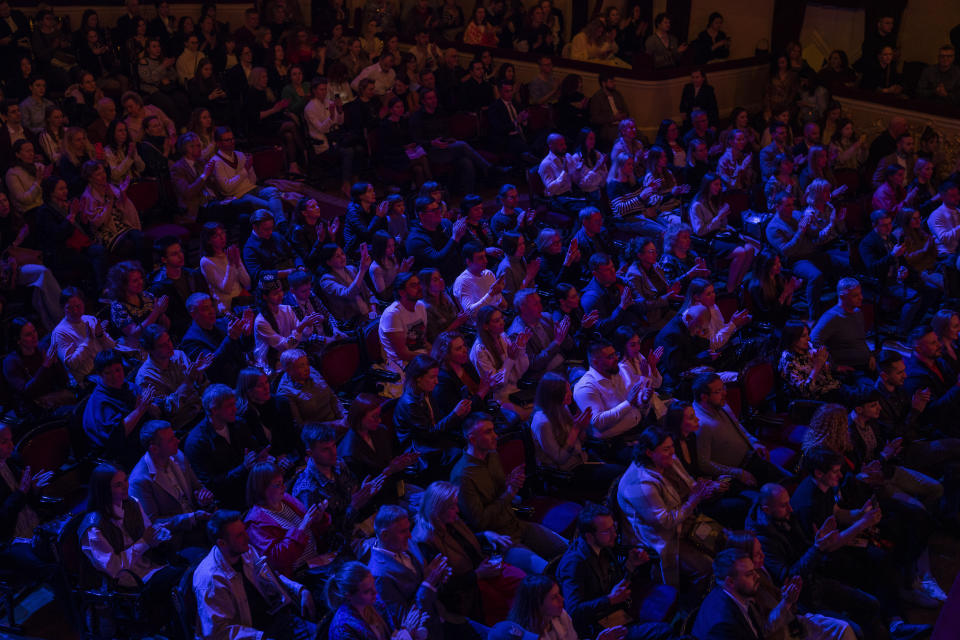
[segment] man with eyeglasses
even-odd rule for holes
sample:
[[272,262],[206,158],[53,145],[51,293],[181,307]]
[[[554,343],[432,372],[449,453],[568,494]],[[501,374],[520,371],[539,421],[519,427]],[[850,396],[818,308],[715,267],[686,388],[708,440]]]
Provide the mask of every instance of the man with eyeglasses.
[[235,135],[230,127],[222,126],[216,128],[213,136],[218,150],[203,171],[212,177],[208,184],[221,200],[221,204],[228,205],[232,208],[238,206],[243,207],[245,213],[260,209],[268,209],[279,226],[286,221],[279,190],[273,187],[258,187],[252,156],[235,150]]
[[589,350],[589,369],[575,385],[573,393],[576,404],[583,412],[590,408],[592,413],[588,438],[588,447],[605,461],[628,465],[632,457],[632,445],[650,412],[650,403],[653,393],[649,380],[641,380],[628,389],[619,369],[619,355],[610,342],[602,340],[593,343]]
[[589,503],[578,515],[578,535],[562,557],[557,568],[556,577],[564,596],[565,608],[571,617],[578,635],[582,637],[596,637],[602,630],[622,625],[626,626],[626,637],[630,640],[657,640],[672,637],[670,625],[662,622],[637,622],[642,599],[632,599],[633,593],[655,588],[665,610],[677,596],[676,590],[669,585],[651,585],[648,553],[638,546],[629,549],[625,563],[620,562],[615,554],[617,539],[617,527],[611,511],[606,506]]
[[407,255],[414,258],[414,272],[430,267],[439,269],[445,282],[454,282],[459,274],[463,265],[459,243],[467,231],[466,218],[460,218],[454,224],[443,218],[438,203],[427,197],[417,197],[414,206],[419,223],[414,225],[406,240]]
[[955,48],[950,45],[940,46],[937,64],[926,67],[922,73],[917,88],[917,97],[948,102],[955,105],[960,103],[960,69],[955,64]]

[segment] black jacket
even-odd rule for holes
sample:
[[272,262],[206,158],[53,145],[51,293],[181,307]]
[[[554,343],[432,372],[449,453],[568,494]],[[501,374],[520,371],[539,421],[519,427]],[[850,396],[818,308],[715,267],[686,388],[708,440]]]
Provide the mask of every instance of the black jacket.
[[664,346],[664,355],[659,364],[659,368],[662,374],[664,386],[669,389],[675,388],[681,381],[684,372],[701,365],[709,364],[709,358],[707,354],[709,347],[709,341],[704,338],[691,335],[682,320],[682,314],[677,314],[658,332],[655,342],[655,347]]
[[277,271],[287,269],[304,266],[300,257],[295,253],[282,235],[275,231],[267,241],[252,233],[243,247],[242,256],[243,262],[251,278],[252,285],[257,286],[262,275],[269,273],[276,275]]
[[244,465],[245,450],[258,451],[265,445],[255,439],[246,425],[239,421],[229,426],[230,442],[215,432],[208,419],[204,419],[192,429],[187,438],[184,447],[185,455],[201,483],[212,491],[223,508],[245,511],[247,507],[245,495],[248,470]]
[[190,324],[181,341],[180,348],[191,360],[195,360],[202,354],[208,353],[213,354],[213,362],[206,371],[207,378],[212,382],[225,384],[232,387],[236,382],[240,370],[246,366],[241,339],[233,340],[228,336],[226,329],[226,319],[219,319],[211,330],[206,331],[194,322]]
[[693,636],[699,640],[762,640],[762,636],[753,630],[753,627],[734,601],[719,585],[711,591],[701,605],[693,629]]
[[194,293],[202,293],[209,294],[209,289],[205,279],[198,269],[184,267],[182,271],[181,280],[178,284],[168,277],[166,269],[161,268],[153,277],[148,290],[158,298],[163,295],[168,296],[170,302],[166,313],[171,322],[170,333],[177,338],[183,336],[190,325],[192,321],[186,307],[186,299]]

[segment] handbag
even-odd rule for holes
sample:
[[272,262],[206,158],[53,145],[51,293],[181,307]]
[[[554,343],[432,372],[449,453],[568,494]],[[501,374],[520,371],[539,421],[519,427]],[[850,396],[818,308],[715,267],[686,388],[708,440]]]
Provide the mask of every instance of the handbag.
[[726,530],[719,522],[703,514],[698,514],[695,518],[687,520],[681,529],[681,539],[685,540],[701,551],[711,556],[715,556],[723,548],[726,538]]

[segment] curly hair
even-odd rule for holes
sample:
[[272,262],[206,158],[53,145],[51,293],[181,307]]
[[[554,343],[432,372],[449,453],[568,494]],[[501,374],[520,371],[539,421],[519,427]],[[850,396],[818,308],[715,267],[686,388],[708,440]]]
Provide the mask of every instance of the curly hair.
[[810,423],[802,444],[802,451],[805,453],[817,447],[823,447],[840,454],[853,449],[849,434],[849,427],[846,408],[842,405],[830,403],[820,407],[813,416]]

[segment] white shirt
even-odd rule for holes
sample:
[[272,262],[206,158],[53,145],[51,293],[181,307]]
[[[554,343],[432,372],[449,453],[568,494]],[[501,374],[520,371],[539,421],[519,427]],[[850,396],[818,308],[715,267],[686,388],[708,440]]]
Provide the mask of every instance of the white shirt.
[[226,255],[217,256],[203,256],[200,261],[200,269],[207,283],[211,294],[217,302],[221,312],[225,312],[231,309],[233,299],[241,294],[244,288],[250,289],[251,279],[242,261],[238,267],[230,265]]
[[[136,586],[134,579],[126,572],[120,573],[124,569],[136,575],[145,583],[164,566],[155,564],[145,554],[151,547],[142,539],[133,541],[123,527],[122,514],[117,514],[115,509],[112,521],[123,534],[124,549],[118,554],[97,527],[91,527],[84,532],[81,540],[82,550],[96,569],[117,580],[121,586],[132,587]],[[137,508],[140,508],[144,525],[148,530],[151,526],[151,521],[137,501]]]
[[643,419],[645,412],[632,405],[628,398],[628,390],[622,377],[619,373],[606,377],[591,367],[577,383],[574,388],[574,397],[578,407],[583,411],[588,407],[592,408],[591,435],[603,439],[613,438],[637,426]]
[[591,193],[596,191],[605,186],[609,169],[604,161],[604,154],[598,152],[598,158],[596,163],[592,167],[588,167],[585,163],[581,154],[579,152],[575,154],[566,156],[566,164],[569,170],[572,174],[572,179],[583,193]]
[[97,320],[94,316],[84,315],[78,323],[70,323],[66,317],[55,327],[52,336],[52,341],[56,348],[58,357],[65,365],[78,384],[82,384],[86,378],[92,371],[95,355],[103,350],[115,348],[116,343],[105,331],[101,337],[96,337]]
[[252,166],[248,169],[246,165],[247,158],[244,153],[237,151],[234,155],[235,166],[231,166],[228,158],[219,151],[212,158],[214,165],[214,188],[218,195],[225,199],[235,199],[243,196],[257,188],[257,178]]
[[540,163],[538,172],[544,184],[546,196],[556,196],[570,193],[572,189],[572,172],[570,168],[572,164],[572,160],[569,154],[565,154],[562,159],[551,151]]
[[344,115],[342,110],[330,109],[328,100],[318,100],[313,97],[304,108],[304,114],[308,127],[308,132],[318,153],[324,153],[330,146],[326,135],[334,126],[343,125]]
[[960,211],[955,208],[948,208],[946,204],[942,204],[930,214],[927,223],[936,241],[938,255],[942,256],[955,253],[960,242]]
[[378,330],[384,353],[388,361],[403,367],[406,363],[396,352],[391,341],[388,336],[392,333],[403,333],[402,337],[408,348],[413,347],[414,353],[425,353],[426,339],[427,313],[425,304],[422,300],[418,300],[413,311],[409,310],[397,300],[386,308],[380,318]]
[[502,294],[489,296],[490,289],[497,279],[494,273],[488,269],[484,269],[479,275],[475,276],[468,270],[464,270],[456,279],[453,286],[453,294],[464,310],[472,315],[485,305],[500,306],[502,302]]
[[354,91],[359,91],[359,85],[360,81],[368,77],[374,80],[375,94],[383,96],[393,89],[395,83],[396,75],[394,68],[384,72],[378,62],[363,69],[351,83],[351,86]]

